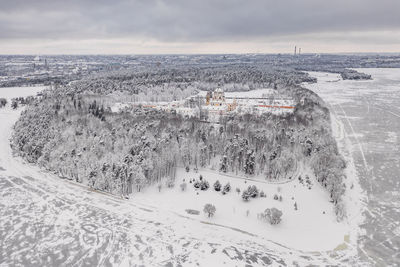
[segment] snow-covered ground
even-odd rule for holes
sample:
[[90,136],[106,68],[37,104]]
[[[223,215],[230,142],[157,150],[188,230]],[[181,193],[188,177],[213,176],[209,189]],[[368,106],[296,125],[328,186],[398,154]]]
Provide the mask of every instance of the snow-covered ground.
[[[134,196],[132,202],[150,203],[154,206],[198,220],[202,220],[242,230],[290,248],[307,251],[328,251],[334,249],[344,242],[345,236],[350,234],[346,224],[336,222],[333,206],[330,202],[328,193],[311,177],[312,185],[310,190],[305,184],[301,184],[298,179],[293,179],[283,183],[269,183],[265,181],[248,180],[207,170],[201,170],[197,173],[191,172],[187,173],[184,169],[178,169],[176,185],[173,189],[163,188],[160,194],[156,186]],[[257,214],[273,206],[283,211],[283,221],[278,225],[270,225],[257,219]],[[248,202],[243,201],[240,194],[236,193],[236,188],[245,189],[250,185],[256,185],[258,189],[264,191],[268,197],[252,199]],[[210,187],[206,192],[195,188],[189,180],[194,178],[198,179],[200,174],[210,183]],[[207,219],[203,213],[203,206],[208,203],[215,205],[217,211],[213,219]],[[213,185],[217,179],[223,186],[229,182],[231,186],[231,192],[225,195],[214,190]],[[184,178],[189,187],[183,193],[179,186]],[[190,215],[185,212],[188,208],[200,211],[201,215]],[[282,201],[274,200],[274,194],[282,197]],[[299,210],[293,209],[296,202]]]
[[[161,195],[154,186],[126,200],[107,194],[93,191],[82,185],[63,180],[36,167],[25,163],[22,159],[13,157],[9,145],[12,126],[18,118],[21,109],[13,110],[8,106],[0,111],[0,188],[0,265],[32,265],[43,266],[122,265],[171,266],[175,265],[192,266],[245,266],[316,265],[341,264],[356,264],[352,242],[353,228],[346,223],[336,223],[327,194],[313,179],[311,190],[299,183],[297,179],[283,184],[271,184],[234,178],[209,171],[200,171],[211,186],[216,178],[223,184],[229,181],[232,187],[231,192],[224,196],[210,189],[197,195],[189,183],[187,192],[180,192],[179,185],[181,179],[197,178],[198,174],[179,171],[175,189],[162,189]],[[281,225],[272,226],[257,220],[256,214],[270,207],[276,207],[284,211]],[[252,199],[245,204],[235,191],[236,187],[243,189],[254,183],[267,194],[266,198]],[[36,93],[37,88],[7,89],[0,88],[0,97],[13,97]],[[215,217],[207,218],[202,211],[204,203],[213,203],[217,209]],[[186,208],[200,210],[200,215],[190,215],[185,212]],[[272,199],[274,192],[283,197],[282,203]],[[298,211],[294,211],[294,200],[298,205]]]
[[8,101],[8,106],[10,106],[12,98],[19,97],[33,96],[37,93],[47,88],[46,86],[36,86],[32,87],[6,87],[0,88],[0,98],[6,98]]
[[[347,137],[345,142],[339,141],[339,145],[347,143],[349,153],[345,156],[354,163],[361,188],[367,194],[363,199],[365,203],[364,215],[365,219],[361,225],[361,234],[359,235],[358,246],[360,261],[364,266],[400,266],[400,200],[399,196],[400,186],[399,176],[400,172],[400,140],[399,136],[400,128],[400,69],[356,69],[359,71],[372,75],[372,80],[359,81],[343,80],[336,74],[311,72],[310,75],[318,79],[318,83],[304,85],[319,94],[328,103],[335,122],[339,124],[343,134]],[[353,225],[357,224],[361,217],[354,217]]]

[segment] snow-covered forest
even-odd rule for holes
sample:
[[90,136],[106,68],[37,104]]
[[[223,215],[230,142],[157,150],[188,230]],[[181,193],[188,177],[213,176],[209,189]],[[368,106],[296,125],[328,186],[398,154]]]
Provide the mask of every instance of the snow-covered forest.
[[207,91],[220,86],[225,91],[248,91],[263,88],[286,88],[306,81],[311,82],[317,81],[303,72],[285,68],[272,68],[268,65],[228,64],[221,67],[217,66],[199,67],[183,65],[184,66],[176,65],[172,68],[164,68],[154,67],[140,68],[134,71],[128,70],[102,73],[88,77],[79,81],[73,82],[66,90],[72,94],[77,94],[90,93],[105,96],[112,97],[119,100],[128,98],[134,101],[170,101],[183,99],[193,95],[200,90]]
[[[324,103],[316,94],[300,86],[300,82],[313,82],[313,78],[302,72],[238,64],[224,66],[180,68],[153,68],[146,71],[122,71],[99,75],[47,91],[30,103],[16,124],[12,142],[14,151],[28,160],[56,173],[61,177],[84,183],[95,189],[122,195],[126,195],[139,191],[145,186],[173,181],[178,166],[188,170],[206,168],[234,174],[272,180],[296,179],[301,169],[310,168],[318,180],[328,191],[335,205],[338,218],[344,214],[341,198],[345,191],[343,170],[346,164],[340,155],[331,133],[329,112]],[[290,96],[298,102],[293,113],[282,115],[260,114],[229,115],[221,118],[219,123],[209,123],[177,114],[138,108],[128,108],[118,112],[112,112],[110,107],[118,94],[118,101],[127,96],[143,101],[168,101],[186,98],[202,90],[210,90],[219,85],[229,91],[244,91],[268,87]]]

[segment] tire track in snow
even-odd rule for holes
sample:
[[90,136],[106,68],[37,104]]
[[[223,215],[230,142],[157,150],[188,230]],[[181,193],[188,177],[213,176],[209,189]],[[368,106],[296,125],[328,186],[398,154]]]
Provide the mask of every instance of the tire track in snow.
[[350,128],[353,134],[354,138],[356,141],[363,160],[364,165],[367,170],[369,170],[369,166],[366,159],[364,151],[360,142],[357,136],[352,124],[349,119],[347,114],[340,103],[338,103],[337,106],[339,106]]

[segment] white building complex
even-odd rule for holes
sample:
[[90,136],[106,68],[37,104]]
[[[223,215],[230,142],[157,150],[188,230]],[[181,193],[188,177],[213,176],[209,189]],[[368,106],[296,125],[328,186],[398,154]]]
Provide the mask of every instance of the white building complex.
[[211,114],[223,115],[230,112],[243,113],[255,113],[259,114],[266,113],[288,113],[293,112],[295,105],[293,98],[283,97],[275,94],[273,90],[265,89],[258,90],[258,94],[249,95],[252,93],[250,92],[234,92],[225,94],[222,89],[218,88],[213,92],[207,92],[206,97],[206,102],[203,108]]
[[236,113],[243,114],[247,113],[258,114],[268,113],[281,114],[290,113],[294,111],[295,106],[294,99],[287,97],[283,97],[277,94],[275,90],[269,89],[262,89],[245,92],[232,92],[226,93],[220,88],[215,89],[217,90],[207,92],[203,91],[196,95],[180,101],[149,103],[136,103],[133,105],[144,108],[152,108],[165,111],[166,112],[174,112],[191,117],[200,117],[205,116],[207,120],[216,121],[222,116],[229,114]]

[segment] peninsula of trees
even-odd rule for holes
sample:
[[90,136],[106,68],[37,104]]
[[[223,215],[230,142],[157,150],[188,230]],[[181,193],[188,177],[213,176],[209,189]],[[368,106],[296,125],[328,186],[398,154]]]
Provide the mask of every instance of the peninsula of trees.
[[[276,69],[259,65],[235,64],[235,65],[164,68],[151,68],[140,71],[119,71],[91,77],[46,91],[41,97],[31,101],[15,125],[12,143],[14,151],[29,161],[57,174],[61,177],[84,183],[95,189],[122,195],[130,194],[152,184],[173,180],[177,166],[188,169],[209,168],[237,175],[255,176],[270,180],[297,179],[301,169],[308,168],[312,170],[319,183],[326,188],[335,206],[338,217],[344,216],[342,197],[346,188],[343,183],[345,162],[339,153],[331,132],[329,111],[322,100],[314,93],[300,86],[300,82],[315,81],[301,71]],[[221,117],[219,123],[207,123],[196,118],[131,106],[113,113],[111,106],[127,97],[142,101],[170,101],[187,97],[201,90],[209,90],[219,86],[235,91],[246,91],[259,88],[271,88],[296,100],[294,112],[283,115],[269,114],[238,114]]]

